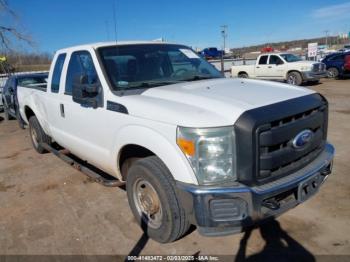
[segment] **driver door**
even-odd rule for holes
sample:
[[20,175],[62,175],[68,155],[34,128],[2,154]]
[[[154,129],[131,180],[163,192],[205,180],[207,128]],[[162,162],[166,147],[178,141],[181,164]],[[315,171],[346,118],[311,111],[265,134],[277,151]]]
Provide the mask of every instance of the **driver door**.
[[71,54],[69,62],[63,91],[60,95],[60,115],[58,123],[61,134],[59,144],[63,145],[67,148],[74,154],[94,165],[98,166],[108,165],[110,141],[107,138],[111,136],[107,134],[109,121],[104,118],[105,114],[104,106],[94,107],[74,102],[72,97],[73,91],[73,86],[81,75],[86,79],[86,86],[99,85],[101,92],[99,95],[103,100],[103,90],[90,52],[86,50],[82,51],[76,51]]
[[279,56],[275,55],[270,55],[269,58],[268,66],[267,75],[270,79],[284,79],[285,75],[285,64],[281,58]]

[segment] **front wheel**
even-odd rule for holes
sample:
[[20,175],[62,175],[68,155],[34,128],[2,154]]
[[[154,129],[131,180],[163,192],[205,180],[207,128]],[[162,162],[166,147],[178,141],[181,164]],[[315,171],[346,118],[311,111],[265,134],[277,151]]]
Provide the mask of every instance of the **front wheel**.
[[51,145],[51,138],[47,135],[46,135],[39,122],[36,116],[31,116],[29,120],[29,127],[30,137],[34,148],[38,153],[42,154],[47,152],[42,145],[44,143]]
[[327,70],[327,74],[329,78],[337,78],[339,75],[339,70],[337,68],[333,67],[332,67],[328,69]]
[[290,72],[289,74],[288,72],[287,78],[287,82],[288,84],[300,86],[302,83],[302,77],[300,73],[296,72]]
[[185,212],[179,203],[176,193],[174,180],[170,172],[161,160],[155,156],[151,156],[136,161],[129,170],[127,177],[126,189],[130,207],[138,223],[147,235],[151,238],[161,243],[167,243],[172,242],[181,237],[189,229],[189,223]]

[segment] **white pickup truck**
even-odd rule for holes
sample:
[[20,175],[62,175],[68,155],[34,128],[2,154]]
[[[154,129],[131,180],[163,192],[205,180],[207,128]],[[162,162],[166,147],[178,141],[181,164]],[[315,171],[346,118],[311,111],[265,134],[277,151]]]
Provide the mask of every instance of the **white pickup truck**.
[[[121,183],[125,183],[128,200],[134,216],[149,237],[163,243],[174,241],[185,234],[191,224],[196,225],[199,232],[205,235],[222,235],[240,232],[243,228],[266,218],[279,215],[314,195],[331,172],[334,149],[327,141],[328,104],[325,98],[314,91],[279,83],[225,78],[212,66],[186,46],[174,44],[149,42],[116,42],[84,45],[60,50],[55,54],[49,75],[47,91],[18,87],[18,96],[21,116],[29,126],[30,134],[34,148],[41,154],[48,150],[60,155],[74,155],[101,172],[111,175]],[[62,150],[53,150],[52,142],[61,146]]]
[[248,78],[252,78],[270,80],[286,81],[287,83],[300,86],[303,82],[318,82],[323,77],[327,77],[327,73],[325,64],[319,62],[309,61],[305,61],[293,54],[287,53],[271,53],[260,55],[256,61],[256,63],[251,65],[233,65],[231,68],[231,73],[232,77]]

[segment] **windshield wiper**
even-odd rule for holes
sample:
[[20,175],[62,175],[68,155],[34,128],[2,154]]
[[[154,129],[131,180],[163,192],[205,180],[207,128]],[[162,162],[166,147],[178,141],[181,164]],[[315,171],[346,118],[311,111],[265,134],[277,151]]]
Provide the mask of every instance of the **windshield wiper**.
[[220,78],[222,77],[217,77],[205,75],[194,75],[189,78],[182,80],[185,81],[194,81],[208,79]]
[[175,84],[181,82],[183,82],[183,80],[168,80],[166,81],[148,81],[133,83],[133,85],[123,87],[119,87],[120,89],[127,90],[136,89],[149,88],[166,85]]

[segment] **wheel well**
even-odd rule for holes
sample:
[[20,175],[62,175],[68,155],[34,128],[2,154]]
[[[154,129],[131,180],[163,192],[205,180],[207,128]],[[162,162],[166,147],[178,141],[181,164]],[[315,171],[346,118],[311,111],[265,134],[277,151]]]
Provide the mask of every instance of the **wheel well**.
[[248,75],[248,73],[244,71],[240,71],[239,73],[238,71],[238,75],[244,74]]
[[339,72],[339,68],[336,66],[331,66],[327,68],[327,70],[333,68],[338,70]]
[[300,72],[296,70],[291,70],[287,72],[286,77],[287,77],[289,73],[294,72],[298,73],[302,76],[301,72]]
[[121,175],[123,180],[126,180],[127,172],[131,165],[134,161],[140,158],[144,158],[150,156],[155,155],[153,152],[144,147],[138,145],[130,144],[125,146],[121,149],[119,156],[118,164]]
[[28,121],[29,121],[29,119],[30,117],[35,115],[31,108],[27,106],[25,106],[25,115]]

